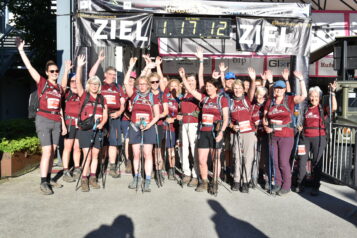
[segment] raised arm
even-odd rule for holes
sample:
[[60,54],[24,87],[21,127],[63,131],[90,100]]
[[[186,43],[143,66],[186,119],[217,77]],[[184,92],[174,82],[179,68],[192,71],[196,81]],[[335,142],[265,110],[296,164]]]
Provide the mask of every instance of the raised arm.
[[146,63],[145,67],[144,68],[141,72],[141,75],[139,76],[148,76],[152,71],[152,69],[156,67],[156,64],[151,60],[150,55],[142,55],[142,56],[144,59]]
[[290,72],[288,68],[284,68],[284,69],[281,74],[282,74],[282,76],[286,84],[286,92],[291,92],[291,88],[289,80],[289,76]]
[[256,87],[255,83],[256,77],[256,72],[254,68],[250,67],[248,69],[248,73],[251,80],[251,82],[248,92],[248,97],[251,103],[253,101]]
[[273,95],[273,87],[272,87],[274,83],[273,80],[273,76],[271,70],[266,70],[262,75],[262,77],[265,77],[268,82],[268,94],[271,98]]
[[25,44],[25,41],[24,41],[19,38],[17,38],[16,41],[17,47],[22,60],[29,72],[31,76],[35,81],[38,84],[40,80],[41,76],[40,75],[37,71],[31,64],[23,48]]
[[124,84],[126,92],[129,98],[133,95],[133,89],[129,84],[130,75],[136,63],[137,59],[137,57],[131,57],[130,59],[128,68],[124,78]]
[[92,67],[90,71],[88,76],[89,78],[96,75],[98,69],[100,64],[104,61],[105,57],[104,50],[101,50],[99,53],[98,58],[94,65]]
[[298,95],[294,96],[294,103],[297,104],[298,104],[304,101],[307,96],[307,92],[305,83],[303,77],[303,76],[300,72],[296,71],[294,71],[294,73],[295,77],[299,80],[300,84],[301,95]]
[[155,62],[157,73],[158,74],[160,78],[159,81],[159,85],[162,92],[164,91],[167,85],[167,80],[164,76],[162,72],[161,66],[162,62],[162,58],[159,56],[157,56],[155,60]]
[[227,65],[226,67],[224,62],[220,62],[219,66],[220,72],[220,76],[222,85],[224,89],[226,88],[225,79],[225,71],[228,69]]
[[204,85],[204,66],[203,61],[204,63],[203,48],[198,46],[197,46],[195,55],[199,60],[199,65],[198,76],[199,90],[201,90]]
[[179,74],[181,78],[186,90],[194,96],[197,100],[201,101],[202,99],[202,95],[198,91],[194,89],[193,91],[190,87],[190,86],[187,81],[185,71],[183,67],[179,68]]
[[73,66],[71,62],[71,60],[66,60],[65,63],[64,67],[64,71],[61,82],[61,87],[62,85],[63,90],[66,90],[67,86],[68,78],[70,70]]
[[330,82],[329,86],[331,90],[332,102],[332,112],[335,112],[337,109],[337,102],[335,94],[337,86],[337,82],[335,80],[335,82],[331,84]]
[[82,69],[86,62],[85,56],[83,55],[79,55],[77,61],[77,65],[76,74],[75,79],[76,77],[76,84],[78,95],[81,97],[83,95],[84,91],[82,83],[82,78],[81,80],[82,74]]

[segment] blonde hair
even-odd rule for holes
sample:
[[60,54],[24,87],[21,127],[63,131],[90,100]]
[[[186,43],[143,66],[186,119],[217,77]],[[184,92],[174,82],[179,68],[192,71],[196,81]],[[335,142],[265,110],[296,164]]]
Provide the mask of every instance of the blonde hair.
[[89,78],[86,83],[85,90],[87,92],[89,92],[89,84],[93,83],[95,84],[99,84],[99,88],[97,94],[101,93],[101,88],[102,86],[101,81],[98,76],[93,76]]
[[313,92],[317,92],[320,98],[322,97],[322,89],[321,91],[320,87],[316,86],[315,87],[311,87],[309,90],[309,95]]
[[234,88],[237,84],[237,86],[241,86],[243,89],[244,90],[243,82],[239,79],[238,79],[234,80],[234,82],[232,84],[231,89],[234,90]]
[[170,88],[172,83],[176,83],[178,84],[178,88],[177,95],[180,95],[182,92],[182,88],[181,90],[180,84],[181,82],[177,79],[170,79],[167,86],[170,90]]
[[148,77],[147,77],[149,80],[154,77],[158,79],[159,80],[161,80],[161,78],[159,74],[155,72],[151,72],[153,73],[150,73]]
[[135,80],[135,84],[134,84],[136,88],[138,85],[140,80],[144,79],[147,83],[150,91],[151,89],[151,84],[149,78],[145,76],[141,76],[139,77]]
[[255,96],[256,96],[260,93],[264,94],[264,97],[266,95],[268,91],[267,88],[263,87],[264,86],[260,86],[256,88]]

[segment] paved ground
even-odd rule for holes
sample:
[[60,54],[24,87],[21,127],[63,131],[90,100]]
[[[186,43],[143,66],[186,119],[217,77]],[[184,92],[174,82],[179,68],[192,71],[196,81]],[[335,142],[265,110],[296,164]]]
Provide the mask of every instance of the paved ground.
[[115,180],[108,177],[106,190],[102,189],[85,193],[74,191],[74,184],[65,184],[63,188],[55,190],[55,194],[51,196],[42,196],[39,191],[39,171],[36,170],[26,175],[12,179],[0,185],[0,237],[98,237],[208,237],[341,237],[357,237],[357,205],[354,191],[346,187],[324,183],[321,188],[322,192],[319,197],[312,197],[307,193],[301,196],[292,192],[284,197],[269,197],[261,192],[254,190],[248,194],[230,193],[221,186],[217,198],[205,193],[197,193],[186,187],[182,190],[174,181],[166,181],[165,186],[159,189],[153,185],[153,192],[144,194],[127,189],[128,184],[131,178],[127,176]]

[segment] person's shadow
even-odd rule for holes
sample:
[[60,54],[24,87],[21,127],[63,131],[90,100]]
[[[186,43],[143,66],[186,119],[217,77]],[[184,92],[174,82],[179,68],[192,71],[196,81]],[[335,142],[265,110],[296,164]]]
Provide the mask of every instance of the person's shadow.
[[208,203],[215,213],[210,219],[215,223],[215,227],[218,237],[225,237],[223,238],[232,237],[236,238],[239,237],[269,237],[249,223],[236,218],[228,214],[226,210],[216,201],[212,200],[208,200]]
[[86,238],[98,238],[102,237],[109,238],[134,238],[134,225],[131,218],[128,217],[124,215],[120,215],[114,220],[112,225],[111,226],[103,225],[98,228],[98,229],[91,232],[84,237]]

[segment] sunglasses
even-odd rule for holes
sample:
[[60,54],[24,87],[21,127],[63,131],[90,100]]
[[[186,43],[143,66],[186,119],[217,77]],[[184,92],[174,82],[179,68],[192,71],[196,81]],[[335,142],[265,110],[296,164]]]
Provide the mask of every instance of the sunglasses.
[[75,80],[70,80],[70,83],[75,83],[77,81]]
[[59,70],[49,70],[50,73],[59,73]]
[[159,79],[158,81],[150,81],[150,83],[154,84],[159,83]]

